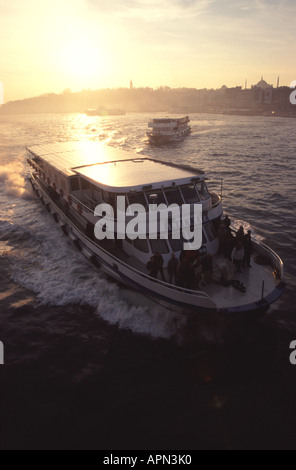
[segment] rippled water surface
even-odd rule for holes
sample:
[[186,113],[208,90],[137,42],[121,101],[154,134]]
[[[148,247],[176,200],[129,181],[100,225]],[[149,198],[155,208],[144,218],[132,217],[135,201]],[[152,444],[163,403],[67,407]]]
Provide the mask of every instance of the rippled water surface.
[[[295,119],[195,114],[191,116],[192,134],[183,141],[169,146],[155,147],[147,145],[145,134],[150,115],[136,114],[105,118],[74,115],[0,116],[0,277],[1,339],[5,347],[5,366],[1,366],[3,398],[1,402],[2,448],[156,448],[160,449],[231,448],[282,448],[295,446],[292,437],[296,369],[289,364],[289,342],[295,338],[296,221],[295,170],[296,162]],[[94,268],[76,251],[45,211],[25,180],[28,172],[24,147],[42,143],[73,141],[101,141],[112,146],[170,161],[190,164],[206,171],[211,186],[220,191],[223,178],[224,209],[238,224],[242,222],[281,255],[285,265],[287,288],[285,293],[262,320],[241,326],[213,324],[201,324],[195,342],[187,345],[183,338],[184,320],[180,315],[143,306],[133,293],[127,298],[120,287]]]

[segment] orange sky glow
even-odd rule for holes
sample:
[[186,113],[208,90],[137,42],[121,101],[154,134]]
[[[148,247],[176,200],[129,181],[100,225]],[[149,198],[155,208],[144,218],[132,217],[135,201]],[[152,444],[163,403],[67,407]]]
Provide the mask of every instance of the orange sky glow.
[[248,79],[248,86],[258,82],[262,74],[266,81],[275,86],[279,74],[281,84],[288,85],[296,78],[293,56],[293,46],[296,34],[294,23],[296,4],[294,0],[167,0],[161,2],[154,0],[74,0],[52,1],[37,0],[15,1],[0,0],[0,80],[3,84],[5,102],[51,92],[60,93],[66,88],[76,91],[89,89],[128,87],[131,78],[136,87],[156,87],[160,86],[204,88],[219,88],[223,85],[230,86],[243,85]]

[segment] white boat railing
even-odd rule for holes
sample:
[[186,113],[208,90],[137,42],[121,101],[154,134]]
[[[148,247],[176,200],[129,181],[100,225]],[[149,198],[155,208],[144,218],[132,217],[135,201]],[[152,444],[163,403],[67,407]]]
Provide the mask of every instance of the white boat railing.
[[276,269],[279,271],[281,281],[282,280],[284,280],[284,267],[283,262],[279,255],[268,246],[266,244],[262,243],[261,242],[258,246],[262,249],[262,251],[267,253],[272,259],[274,263]]

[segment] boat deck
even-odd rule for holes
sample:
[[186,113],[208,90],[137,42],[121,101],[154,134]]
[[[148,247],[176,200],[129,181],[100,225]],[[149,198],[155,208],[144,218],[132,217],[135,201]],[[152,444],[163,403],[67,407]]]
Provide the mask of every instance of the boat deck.
[[[204,282],[199,284],[200,289],[195,289],[204,292],[211,297],[216,304],[221,308],[228,308],[240,306],[260,301],[262,297],[262,286],[264,280],[264,295],[273,291],[278,283],[273,274],[274,268],[270,265],[265,266],[257,264],[254,260],[259,253],[254,252],[251,258],[251,267],[241,268],[241,273],[234,272],[234,276],[230,279],[240,281],[246,288],[246,292],[242,292],[232,285],[225,286],[220,283],[217,276],[217,263],[224,258],[223,255],[217,255],[213,257],[213,280],[209,283]],[[102,245],[98,243],[122,261],[141,272],[147,274],[146,266],[139,260],[132,256],[128,256],[115,246],[109,241],[104,241]],[[164,268],[165,279],[168,280],[167,268]],[[157,278],[160,279],[160,274]]]
[[[262,285],[264,280],[264,295],[273,291],[278,283],[273,274],[273,267],[269,265],[264,266],[257,264],[254,260],[259,253],[254,252],[251,258],[251,267],[241,268],[241,273],[235,272],[234,279],[243,283],[246,288],[246,292],[244,293],[240,291],[231,284],[227,287],[213,282],[202,286],[202,290],[208,294],[213,299],[215,303],[223,308],[229,308],[237,306],[244,305],[255,302],[260,301],[262,297]],[[218,258],[220,257],[214,257],[214,265]]]

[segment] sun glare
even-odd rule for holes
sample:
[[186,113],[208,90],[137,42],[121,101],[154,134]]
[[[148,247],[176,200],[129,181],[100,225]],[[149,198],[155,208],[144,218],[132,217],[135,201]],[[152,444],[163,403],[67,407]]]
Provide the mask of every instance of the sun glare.
[[64,73],[78,81],[83,80],[85,84],[89,84],[94,79],[99,77],[99,75],[103,73],[106,68],[106,62],[103,54],[100,48],[90,42],[78,40],[78,41],[69,43],[62,47],[60,56]]

